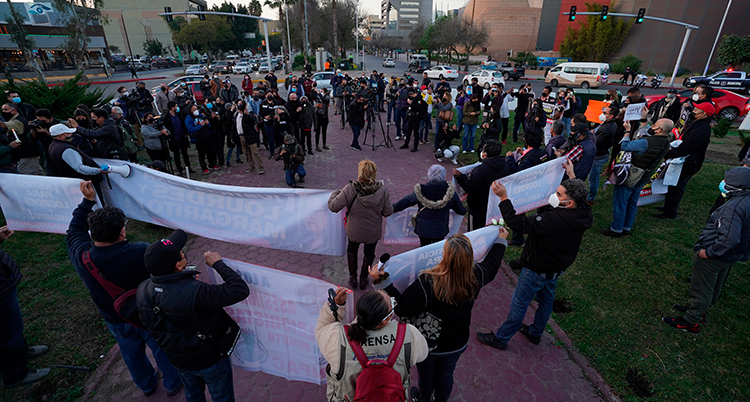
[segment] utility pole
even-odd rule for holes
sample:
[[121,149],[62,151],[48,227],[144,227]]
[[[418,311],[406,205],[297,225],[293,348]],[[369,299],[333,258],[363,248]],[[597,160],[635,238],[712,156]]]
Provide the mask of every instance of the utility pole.
[[288,4],[286,0],[285,0],[286,14],[285,19],[286,21],[288,42],[288,63],[287,61],[285,72],[288,73],[292,71],[291,67],[293,62],[291,46],[291,41],[290,37],[289,24],[288,17],[289,19],[289,13]]
[[309,36],[308,23],[307,4],[307,0],[304,0],[305,23],[305,56],[306,62],[309,55]]
[[121,13],[121,20],[123,25],[123,29],[131,60],[131,66],[135,67],[133,57],[132,50],[130,45],[129,38],[123,15]]
[[705,66],[703,73],[704,77],[707,73],[707,71],[714,52],[722,31],[726,19],[733,0],[729,0],[722,20],[710,53]]

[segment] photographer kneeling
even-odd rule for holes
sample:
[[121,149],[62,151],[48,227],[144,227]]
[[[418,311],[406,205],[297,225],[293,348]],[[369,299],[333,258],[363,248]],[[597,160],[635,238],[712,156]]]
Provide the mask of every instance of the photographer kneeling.
[[160,119],[155,125],[156,121],[152,112],[147,112],[144,116],[143,124],[141,128],[141,133],[144,138],[144,145],[151,160],[154,161],[158,160],[165,162],[170,159],[167,143],[167,139],[170,134],[163,124]]
[[283,158],[284,164],[284,168],[286,175],[286,183],[291,187],[295,188],[300,187],[296,184],[295,177],[295,173],[299,178],[299,182],[304,182],[306,174],[303,165],[305,158],[304,150],[296,141],[295,137],[288,133],[284,138],[284,143],[280,149],[279,153],[274,156],[277,161]]

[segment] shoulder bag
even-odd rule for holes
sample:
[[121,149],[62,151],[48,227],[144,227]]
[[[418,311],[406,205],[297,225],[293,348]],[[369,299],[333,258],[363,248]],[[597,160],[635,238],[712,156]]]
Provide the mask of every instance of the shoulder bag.
[[430,286],[429,293],[424,287],[424,285],[421,280],[419,281],[426,298],[425,308],[420,314],[414,317],[405,317],[401,319],[402,322],[411,324],[417,328],[427,341],[428,349],[430,351],[434,350],[437,346],[437,342],[441,332],[443,320],[430,312],[432,307],[433,295],[432,285],[433,283],[431,275],[427,274],[425,279]]

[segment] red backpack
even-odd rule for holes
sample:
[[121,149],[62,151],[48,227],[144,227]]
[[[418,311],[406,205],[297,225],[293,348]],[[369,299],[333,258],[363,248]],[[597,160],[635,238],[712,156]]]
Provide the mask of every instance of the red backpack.
[[402,347],[405,336],[406,324],[399,322],[398,327],[396,340],[390,353],[387,361],[379,360],[369,360],[360,345],[349,338],[349,342],[363,370],[357,377],[356,383],[355,402],[402,402],[406,401],[406,396],[401,375],[393,367],[398,357]]
[[86,251],[81,256],[83,264],[91,274],[100,284],[110,296],[114,302],[113,306],[116,312],[126,321],[137,328],[146,329],[140,318],[136,300],[137,289],[125,290],[107,279],[94,264],[90,256],[90,252]]

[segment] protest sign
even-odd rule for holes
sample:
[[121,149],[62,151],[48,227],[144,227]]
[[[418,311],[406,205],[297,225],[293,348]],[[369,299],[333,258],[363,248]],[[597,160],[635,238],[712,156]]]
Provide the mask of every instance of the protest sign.
[[624,121],[640,120],[642,115],[643,108],[645,107],[645,103],[638,103],[636,104],[629,104],[625,112]]
[[739,127],[739,130],[746,130],[750,131],[750,114],[749,114],[745,116]]
[[[390,275],[395,287],[403,292],[418,276],[422,272],[433,267],[442,260],[443,247],[446,240],[408,251],[404,253],[391,257],[386,264],[385,269]],[[463,233],[468,237],[472,244],[475,262],[482,261],[487,253],[494,243],[499,234],[499,227],[492,225],[474,231]]]
[[[250,371],[260,371],[295,381],[302,381],[320,385],[326,382],[325,367],[327,363],[321,355],[314,335],[314,331],[319,312],[328,299],[328,289],[339,287],[322,280],[230,259],[222,259],[226,264],[240,275],[248,284],[250,291],[250,297],[225,309],[241,328],[242,334],[231,358],[233,366]],[[338,317],[343,322],[348,323],[353,320],[354,306],[353,293],[348,293],[346,303],[346,317]],[[224,283],[221,277],[212,269],[207,267],[210,284]]]
[[[131,175],[126,178],[116,174],[109,174],[112,190],[106,183],[102,184],[106,204],[118,207],[130,218],[163,226],[182,230],[201,236],[233,243],[327,255],[343,255],[345,250],[345,237],[342,212],[335,214],[328,210],[327,203],[331,192],[327,190],[266,188],[256,188],[220,185],[190,180],[160,172],[139,165],[127,163],[131,168]],[[118,166],[124,162],[97,159],[98,163]]]
[[[518,214],[532,210],[548,204],[549,195],[555,192],[562,180],[564,169],[562,165],[563,159],[555,159],[497,180],[506,187],[508,196]],[[490,188],[486,219],[486,223],[490,223],[491,219],[501,219],[502,215],[499,209],[500,200]]]
[[[456,180],[454,176],[450,175],[451,179],[457,193],[462,201],[465,201],[467,195],[465,191],[461,187]],[[473,164],[461,167],[457,169],[460,172],[465,175],[469,175],[472,170],[477,167],[481,165],[481,162],[477,162]]]
[[588,121],[597,123],[600,122],[600,116],[603,112],[603,110],[609,106],[609,103],[603,101],[593,100],[589,100],[585,113],[585,115]]
[[[383,244],[388,245],[398,244],[401,245],[420,245],[419,237],[414,232],[414,228],[411,223],[411,217],[415,215],[418,211],[418,207],[411,207],[393,214],[386,218],[384,234]],[[464,216],[457,214],[451,210],[449,216],[449,232],[447,236],[451,236],[459,231]]]
[[65,234],[75,208],[83,199],[80,189],[80,179],[14,174],[0,174],[0,204],[9,229],[13,230]]

